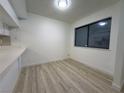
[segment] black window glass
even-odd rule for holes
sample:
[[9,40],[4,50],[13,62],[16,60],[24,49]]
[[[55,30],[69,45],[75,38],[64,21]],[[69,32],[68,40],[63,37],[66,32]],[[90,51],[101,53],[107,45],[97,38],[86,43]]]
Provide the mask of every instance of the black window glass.
[[79,46],[86,47],[87,45],[87,39],[88,31],[88,27],[86,25],[85,27],[77,28],[75,31],[75,46]]
[[93,24],[89,26],[89,45],[88,43],[89,47],[102,48],[109,49],[110,35],[111,24],[111,20],[109,19],[107,20],[101,21]]

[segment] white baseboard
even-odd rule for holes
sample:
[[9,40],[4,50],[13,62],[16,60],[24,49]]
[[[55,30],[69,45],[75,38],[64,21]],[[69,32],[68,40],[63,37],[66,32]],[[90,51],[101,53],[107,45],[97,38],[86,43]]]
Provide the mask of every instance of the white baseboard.
[[120,92],[121,90],[121,86],[120,86],[113,82],[112,84],[112,88]]
[[70,58],[71,60],[79,62],[86,66],[88,66],[90,68],[95,70],[108,76],[112,78],[113,80],[113,73],[102,70],[95,66],[88,64],[87,64],[84,62],[77,59],[75,59],[71,57]]

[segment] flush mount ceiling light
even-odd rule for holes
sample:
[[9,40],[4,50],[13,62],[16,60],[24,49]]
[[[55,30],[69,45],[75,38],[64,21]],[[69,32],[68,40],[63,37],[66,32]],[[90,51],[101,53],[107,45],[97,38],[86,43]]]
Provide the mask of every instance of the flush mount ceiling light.
[[71,0],[55,0],[55,3],[56,7],[62,10],[68,9],[69,8],[71,4]]

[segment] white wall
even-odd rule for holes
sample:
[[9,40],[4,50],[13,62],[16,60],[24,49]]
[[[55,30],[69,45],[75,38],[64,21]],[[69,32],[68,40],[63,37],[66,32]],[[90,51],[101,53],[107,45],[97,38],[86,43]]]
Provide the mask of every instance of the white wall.
[[17,29],[12,31],[11,32],[12,41],[15,42],[19,42],[23,44],[25,46],[27,46],[27,50],[26,51],[22,57],[22,65],[25,66],[29,65],[45,63],[51,61],[59,60],[67,58],[68,52],[68,46],[67,46],[69,41],[69,37],[70,25],[63,22],[51,19],[37,15],[33,14],[29,14],[29,16],[28,20],[22,21],[21,22],[21,29]]
[[118,37],[117,49],[116,60],[115,70],[114,77],[114,83],[113,81],[114,86],[120,89],[121,89],[121,88],[124,83],[124,0],[119,1],[121,2],[120,7],[121,7],[120,16],[119,28]]
[[[71,33],[71,43],[70,56],[71,58],[83,63],[87,65],[102,71],[107,73],[111,75],[115,74],[114,73],[115,60],[116,52],[116,48],[118,32],[119,13],[119,3],[110,7],[95,13],[78,21],[73,24],[73,27]],[[101,49],[89,48],[78,47],[74,47],[74,28],[77,27],[85,25],[101,19],[107,18],[108,17],[112,17],[112,27],[111,32],[110,45],[110,49],[108,50]]]

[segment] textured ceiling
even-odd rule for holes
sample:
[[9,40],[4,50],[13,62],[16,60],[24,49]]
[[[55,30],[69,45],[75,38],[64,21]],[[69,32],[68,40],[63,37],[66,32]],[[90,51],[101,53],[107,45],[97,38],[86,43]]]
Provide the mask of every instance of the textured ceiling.
[[120,0],[72,0],[72,4],[70,8],[64,11],[59,10],[55,7],[54,2],[56,0],[29,0],[25,1],[27,2],[27,10],[32,13],[38,14],[42,16],[44,16],[55,19],[70,23],[74,22],[79,19],[89,15],[93,13],[109,6],[119,1]]

